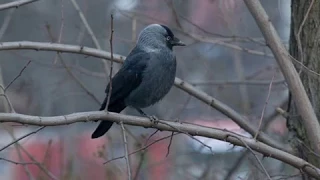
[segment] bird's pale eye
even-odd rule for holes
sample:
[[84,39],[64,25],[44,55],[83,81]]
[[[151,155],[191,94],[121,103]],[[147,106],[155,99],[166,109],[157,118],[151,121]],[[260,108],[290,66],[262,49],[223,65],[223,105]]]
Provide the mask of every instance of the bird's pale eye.
[[171,39],[170,35],[169,37],[168,35],[166,38],[167,41],[170,41]]

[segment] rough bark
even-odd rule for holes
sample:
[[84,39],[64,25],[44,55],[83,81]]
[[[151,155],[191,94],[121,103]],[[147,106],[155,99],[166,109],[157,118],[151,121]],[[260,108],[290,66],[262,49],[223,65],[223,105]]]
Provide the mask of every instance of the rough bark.
[[[320,119],[320,76],[314,76],[309,70],[320,73],[320,43],[320,1],[316,0],[315,1],[309,0],[292,0],[291,8],[292,12],[291,21],[290,48],[289,50],[291,55],[309,69],[301,71],[301,65],[296,65],[298,72],[301,72],[300,76],[309,98],[315,111],[317,118]],[[320,157],[313,152],[310,143],[313,140],[307,138],[307,129],[303,126],[301,117],[297,111],[295,104],[300,102],[292,102],[290,113],[290,118],[288,118],[287,125],[291,136],[290,140],[293,147],[298,152],[300,156],[316,166],[320,167]]]

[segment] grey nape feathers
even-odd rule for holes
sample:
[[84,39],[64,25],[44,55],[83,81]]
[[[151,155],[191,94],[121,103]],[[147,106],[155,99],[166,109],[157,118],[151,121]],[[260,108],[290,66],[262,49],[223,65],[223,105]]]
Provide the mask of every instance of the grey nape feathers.
[[[172,50],[173,46],[184,46],[185,44],[175,37],[171,30],[166,26],[158,24],[151,24],[142,30],[138,38],[136,45],[127,57],[122,67],[112,79],[112,90],[108,107],[108,111],[119,113],[128,106],[135,108],[141,113],[140,108],[144,108],[154,104],[163,98],[168,93],[174,82],[176,71],[176,58],[174,53]],[[98,138],[105,134],[112,126],[113,122],[107,121],[101,121],[97,128],[92,134],[91,138]],[[106,96],[100,110],[104,110],[106,106],[108,95]],[[106,88],[105,93],[109,93],[109,83]]]

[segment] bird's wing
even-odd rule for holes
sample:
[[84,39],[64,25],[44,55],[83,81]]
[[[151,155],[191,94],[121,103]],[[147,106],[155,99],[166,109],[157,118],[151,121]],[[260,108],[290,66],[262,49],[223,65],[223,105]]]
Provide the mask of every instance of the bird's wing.
[[[139,86],[142,80],[143,73],[145,69],[150,58],[150,55],[144,51],[140,50],[136,48],[132,50],[132,51],[127,57],[123,66],[116,74],[112,79],[111,90],[111,95],[109,105],[109,109],[113,104],[115,105],[118,103],[123,103],[124,100],[133,90]],[[108,94],[109,92],[110,83],[109,83],[106,88],[105,93]],[[105,106],[105,102],[100,109],[104,109],[106,105]],[[106,100],[108,96],[107,94],[106,98]]]

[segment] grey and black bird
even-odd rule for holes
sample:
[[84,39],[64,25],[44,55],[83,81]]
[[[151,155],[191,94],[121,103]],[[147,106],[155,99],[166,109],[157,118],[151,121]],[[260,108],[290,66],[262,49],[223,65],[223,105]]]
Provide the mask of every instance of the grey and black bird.
[[[127,57],[121,69],[116,73],[112,79],[112,83],[111,94],[107,111],[119,113],[127,107],[132,107],[140,112],[142,112],[140,108],[144,108],[154,104],[160,100],[168,93],[172,86],[173,86],[176,72],[176,57],[173,51],[173,46],[186,46],[183,42],[176,38],[172,32],[167,26],[158,24],[152,24],[145,27],[140,33],[136,45]],[[101,121],[97,128],[92,134],[91,138],[98,138],[105,134],[112,126],[113,122],[107,121]],[[110,84],[108,84],[105,91],[106,97],[100,109],[101,110],[105,110],[107,102]]]

